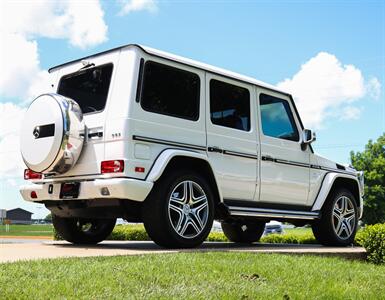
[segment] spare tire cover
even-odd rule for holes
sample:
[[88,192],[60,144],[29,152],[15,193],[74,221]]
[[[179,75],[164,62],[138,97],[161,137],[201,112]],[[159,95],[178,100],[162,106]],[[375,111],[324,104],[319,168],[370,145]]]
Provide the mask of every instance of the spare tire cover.
[[85,127],[81,110],[78,104],[73,100],[57,94],[43,94],[36,98],[31,104],[27,110],[21,128],[21,140],[20,146],[22,157],[28,168],[36,172],[47,173],[64,173],[73,167],[80,155],[83,144]]

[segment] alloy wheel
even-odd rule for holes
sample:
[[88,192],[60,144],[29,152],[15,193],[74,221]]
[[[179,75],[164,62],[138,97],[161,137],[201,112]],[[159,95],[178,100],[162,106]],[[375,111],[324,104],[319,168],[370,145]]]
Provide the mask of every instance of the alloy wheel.
[[203,232],[206,226],[208,220],[209,212],[208,198],[202,187],[197,183],[191,180],[187,180],[179,183],[172,191],[168,202],[168,213],[171,224],[176,233],[180,236],[187,239],[191,239],[197,236]]
[[340,196],[342,197],[338,198],[334,205],[332,219],[334,231],[339,238],[344,240],[349,238],[353,234],[355,229],[356,215],[354,205],[351,199],[345,196]]

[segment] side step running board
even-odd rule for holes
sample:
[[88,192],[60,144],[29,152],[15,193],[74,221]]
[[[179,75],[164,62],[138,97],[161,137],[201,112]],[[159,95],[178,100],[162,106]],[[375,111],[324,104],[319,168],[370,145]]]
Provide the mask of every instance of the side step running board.
[[245,216],[256,217],[277,218],[298,219],[302,219],[311,220],[319,218],[319,212],[298,211],[286,210],[265,209],[261,208],[242,207],[232,206],[228,206],[228,210],[231,216]]

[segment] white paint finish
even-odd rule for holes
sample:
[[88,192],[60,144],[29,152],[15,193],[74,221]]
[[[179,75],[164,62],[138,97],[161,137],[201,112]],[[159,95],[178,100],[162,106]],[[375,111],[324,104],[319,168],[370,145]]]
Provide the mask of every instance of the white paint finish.
[[139,159],[148,160],[150,159],[150,148],[148,145],[141,143],[135,143],[135,154],[134,152],[135,158]]
[[[257,133],[255,123],[255,105],[253,100],[255,97],[253,86],[233,80],[212,74],[206,73],[206,109],[207,147],[216,147],[225,150],[237,152],[257,156],[258,152],[257,137]],[[224,199],[254,200],[257,178],[257,159],[241,157],[214,152],[208,152],[208,158],[218,179],[218,183]],[[212,79],[241,87],[247,89],[250,95],[250,131],[245,131],[213,124],[210,117],[210,82]]]
[[251,77],[246,76],[227,70],[220,68],[204,63],[176,55],[141,45],[127,45],[128,48],[136,47],[140,47],[150,54],[165,58],[183,64],[191,65],[193,67],[205,70],[208,72],[214,73],[240,81],[247,82],[251,84],[273,90],[278,92],[285,93],[285,92],[272,85],[266,83],[255,79]]
[[[212,170],[215,170],[211,164],[205,152],[201,152],[187,151],[180,149],[167,149],[162,152],[156,160],[152,168],[150,173],[149,173],[146,181],[155,182],[160,178],[168,164],[174,157],[188,157],[203,160],[207,162]],[[218,188],[218,192],[220,199],[218,200],[222,201],[223,199],[222,191],[219,187],[219,181],[215,173],[213,171],[214,175],[214,179]]]
[[152,57],[145,57],[145,59],[168,65],[183,70],[194,73],[200,77],[200,96],[199,119],[196,121],[189,120],[146,111],[141,107],[140,103],[135,102],[134,100],[129,102],[130,107],[129,108],[132,119],[130,119],[130,131],[131,135],[136,135],[149,137],[182,143],[204,146],[206,145],[205,130],[205,106],[203,105],[204,97],[204,72],[200,70],[190,67]]
[[308,167],[310,160],[310,150],[307,148],[304,152],[301,148],[301,140],[297,142],[276,138],[264,135],[262,128],[259,105],[259,97],[261,93],[267,94],[284,100],[288,101],[292,112],[301,138],[301,128],[288,97],[274,92],[258,88],[258,97],[256,100],[258,104],[258,113],[259,125],[261,129],[260,137],[261,145],[261,157],[265,156],[281,160],[294,162],[306,165],[306,167],[261,160],[260,175],[260,190],[259,201],[264,202],[301,205],[306,205],[308,200],[309,188],[309,182],[310,168]]
[[307,205],[311,207],[314,203],[319,191],[321,188],[323,183],[323,179],[327,171],[324,170],[311,168],[310,171],[310,182],[309,195]]
[[[326,175],[323,181],[322,186],[320,190],[312,208],[312,211],[316,211],[321,210],[334,183],[337,178],[346,178],[355,181],[360,191],[360,190],[360,186],[356,176],[351,175],[338,173],[331,173],[333,172],[326,174]],[[363,213],[363,200],[361,196],[361,192],[360,192],[359,201],[359,218],[361,218]]]
[[[113,97],[112,98],[113,91],[115,86],[122,86],[121,81],[124,79],[117,78],[116,74],[120,68],[119,58],[120,52],[118,51],[91,58],[90,62],[98,66],[110,63],[113,63],[113,68],[109,91],[105,108],[103,111],[95,113],[89,113],[84,115],[84,121],[87,128],[88,132],[103,131],[103,137],[97,137],[90,139],[86,139],[81,154],[77,163],[72,169],[65,173],[66,176],[75,176],[91,174],[100,174],[100,165],[101,161],[105,160],[105,145],[106,127],[108,112],[116,101],[112,101]],[[59,70],[55,71],[58,73],[56,86],[58,87],[62,76],[76,72],[83,67],[80,61],[73,64],[68,65]],[[115,104],[122,106],[120,102]]]
[[[63,136],[63,117],[61,108],[59,104],[52,96],[47,94],[47,95],[40,96],[33,101],[26,112],[23,122],[21,132],[21,140],[20,149],[23,158],[30,168],[36,171],[43,171],[51,165],[60,149]],[[43,125],[47,125],[50,124],[55,124],[55,136],[36,139],[33,134],[34,128]]]
[[148,175],[147,180],[153,182],[157,181],[160,178],[171,159],[178,156],[185,157],[187,157],[199,159],[206,161],[207,161],[207,156],[203,153],[195,152],[191,151],[187,151],[180,149],[168,149],[161,152],[161,153],[154,163],[150,173]]
[[[205,106],[202,104],[204,100],[204,72],[200,70],[186,66],[156,58],[147,56],[143,53],[146,60],[156,61],[155,62],[172,66],[196,74],[200,80],[200,91],[199,98],[201,102],[199,108],[199,117],[197,121],[189,120],[146,111],[142,108],[140,103],[135,101],[136,95],[136,82],[135,85],[135,92],[131,101],[129,101],[129,116],[127,126],[128,130],[129,146],[127,150],[128,157],[130,161],[135,161],[136,164],[141,163],[141,161],[135,157],[135,149],[134,145],[137,141],[132,142],[132,136],[141,136],[174,142],[193,145],[197,146],[206,147],[205,124]],[[153,143],[145,143],[149,148],[150,159],[143,159],[142,163],[146,165],[155,161],[162,150],[168,148],[178,148],[171,145],[164,145]],[[135,70],[138,70],[140,60],[140,56],[137,56],[137,64]],[[134,174],[131,176],[138,177],[138,173]],[[137,78],[136,74],[133,78]]]
[[[90,181],[81,181],[80,192],[78,199],[73,200],[96,199],[125,199],[137,201],[144,201],[151,190],[153,186],[152,182],[138,180],[125,178],[112,178],[108,179],[98,179]],[[55,183],[53,186],[53,193],[49,195],[48,190],[49,184],[33,184],[25,185],[20,188],[20,192],[24,200],[33,202],[37,202],[45,200],[60,201],[59,197],[60,191],[60,183]],[[101,193],[101,189],[105,187],[109,189],[110,195],[104,197]],[[37,199],[33,199],[29,196],[32,191],[36,192],[38,197]]]
[[312,159],[313,162],[314,160],[314,164],[322,166],[327,168],[336,169],[336,162],[334,162],[317,154],[313,154],[311,159]]
[[[159,179],[170,160],[176,156],[184,156],[207,161],[213,170],[221,198],[288,204],[307,205],[312,204],[321,186],[323,171],[314,169],[227,155],[199,150],[184,150],[174,145],[167,145],[167,141],[203,147],[215,146],[225,150],[261,156],[269,155],[278,159],[335,168],[335,163],[312,154],[310,150],[302,151],[299,143],[259,135],[259,101],[256,95],[262,92],[288,100],[290,96],[281,93],[274,87],[248,77],[160,51],[145,47],[141,48],[131,45],[108,53],[91,57],[87,60],[99,65],[112,62],[114,66],[106,107],[103,112],[88,114],[84,118],[89,131],[102,130],[104,134],[102,138],[89,139],[83,149],[80,159],[74,168],[62,176],[35,182],[53,182],[57,188],[62,180],[91,180],[83,183],[79,199],[100,198],[100,184],[108,185],[113,192],[112,197],[142,201],[151,189],[153,182]],[[199,120],[193,121],[157,114],[143,110],[140,104],[136,102],[137,83],[139,72],[139,63],[141,57],[198,74],[200,81],[200,97]],[[214,78],[249,89],[251,98],[251,128],[250,133],[211,124],[209,100],[209,81]],[[100,161],[109,159],[124,159],[125,169],[123,174],[100,174]],[[79,70],[82,66],[79,61],[57,69],[52,76],[57,78],[55,86],[63,75]],[[166,144],[137,141],[133,140],[133,135],[165,140]],[[44,192],[48,185],[32,185],[41,194],[38,199],[53,197]],[[326,191],[333,183],[329,181],[322,186],[322,195],[327,195]],[[21,192],[28,201],[30,187],[23,187]],[[146,168],[144,173],[135,172],[135,166]],[[315,207],[322,207],[323,203],[319,195]],[[143,180],[112,178],[117,176],[124,176]],[[298,129],[301,130],[300,122],[294,114]]]

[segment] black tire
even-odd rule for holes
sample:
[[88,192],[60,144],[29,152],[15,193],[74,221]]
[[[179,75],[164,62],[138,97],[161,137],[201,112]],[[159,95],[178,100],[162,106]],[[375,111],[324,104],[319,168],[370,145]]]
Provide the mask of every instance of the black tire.
[[76,244],[96,244],[106,239],[111,233],[114,228],[117,219],[95,219],[73,218],[65,218],[53,215],[52,218],[53,225],[55,229],[62,238],[67,241]]
[[237,243],[241,243],[250,244],[259,241],[262,236],[264,232],[265,226],[265,222],[258,221],[252,222],[248,222],[234,221],[232,222],[222,222],[221,225],[223,231],[226,237],[231,241]]
[[[355,197],[348,189],[335,189],[328,197],[321,211],[321,218],[312,224],[313,233],[318,242],[324,245],[331,246],[347,246],[353,243],[357,229],[358,221],[358,211]],[[341,206],[345,200],[346,206],[345,204],[346,209]]]
[[[214,216],[214,196],[211,188],[206,179],[200,175],[192,171],[186,170],[179,170],[166,174],[157,182],[152,191],[143,204],[142,212],[143,222],[146,230],[151,239],[157,244],[163,247],[172,248],[189,248],[196,247],[202,244],[207,237],[211,229]],[[188,192],[191,188],[188,182],[192,182],[192,193],[193,197],[200,193],[204,193],[206,197],[207,201],[203,199],[198,201],[194,204],[192,198],[187,197],[180,195],[181,189],[188,185]],[[171,200],[171,193],[175,196],[172,198],[178,200]],[[203,208],[203,202],[208,203]],[[200,209],[198,203],[202,206]],[[171,205],[174,209],[169,208]],[[195,217],[198,215],[199,220]],[[191,200],[183,200],[188,198]]]

